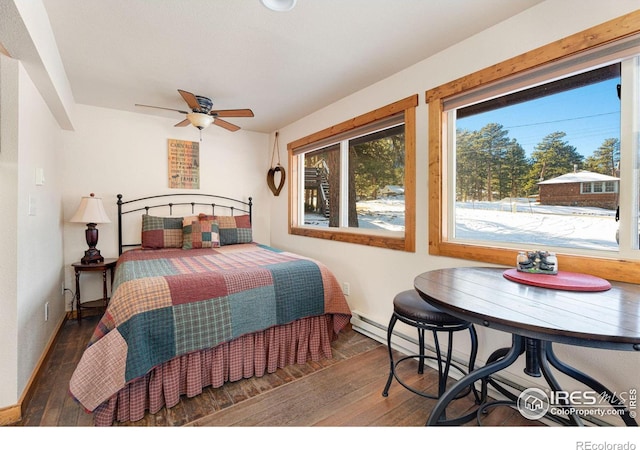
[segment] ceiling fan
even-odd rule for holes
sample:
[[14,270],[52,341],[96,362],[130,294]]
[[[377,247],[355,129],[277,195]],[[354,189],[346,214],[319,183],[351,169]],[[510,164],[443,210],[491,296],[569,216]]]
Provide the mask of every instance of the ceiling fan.
[[224,120],[220,117],[255,117],[251,109],[212,110],[213,102],[210,98],[193,94],[184,90],[178,89],[178,91],[192,111],[187,111],[163,107],[138,104],[136,106],[160,109],[168,110],[186,114],[187,118],[175,125],[177,127],[184,127],[190,124],[201,130],[212,124],[217,125],[230,131],[238,131],[240,127]]

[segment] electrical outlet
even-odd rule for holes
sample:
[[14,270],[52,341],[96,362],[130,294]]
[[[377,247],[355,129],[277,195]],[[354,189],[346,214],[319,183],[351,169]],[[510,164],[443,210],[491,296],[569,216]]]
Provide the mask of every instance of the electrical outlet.
[[350,294],[350,283],[346,282],[344,282],[343,285],[343,292],[345,296],[351,295]]
[[44,320],[47,321],[48,321],[49,313],[49,302],[45,302],[44,307],[45,307],[44,314]]

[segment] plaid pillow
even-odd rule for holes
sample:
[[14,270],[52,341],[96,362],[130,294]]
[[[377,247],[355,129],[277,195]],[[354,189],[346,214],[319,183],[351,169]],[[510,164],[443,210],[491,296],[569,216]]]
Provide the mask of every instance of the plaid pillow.
[[220,237],[220,246],[245,243],[249,243],[253,241],[251,224],[249,215],[241,215],[237,216],[214,216],[214,219],[218,222]]
[[172,248],[179,248],[183,246],[183,217],[158,217],[145,214],[142,217],[142,248],[147,249]]
[[202,216],[199,218],[194,218],[190,224],[185,224],[182,229],[183,235],[183,249],[208,248],[215,248],[220,247],[220,243],[218,223],[209,216]]

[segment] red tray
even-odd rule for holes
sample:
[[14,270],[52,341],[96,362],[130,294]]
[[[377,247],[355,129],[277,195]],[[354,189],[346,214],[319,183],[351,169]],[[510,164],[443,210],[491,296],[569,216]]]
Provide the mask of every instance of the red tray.
[[503,274],[504,277],[512,281],[533,286],[562,290],[575,291],[585,291],[592,292],[605,291],[611,289],[611,284],[606,280],[592,275],[577,273],[560,271],[555,275],[520,272],[516,269],[508,269]]

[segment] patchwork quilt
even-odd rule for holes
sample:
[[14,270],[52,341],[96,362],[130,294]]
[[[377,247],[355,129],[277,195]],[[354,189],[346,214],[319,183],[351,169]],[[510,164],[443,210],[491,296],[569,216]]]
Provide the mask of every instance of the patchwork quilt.
[[117,264],[111,300],[92,337],[70,381],[70,393],[87,411],[92,411],[131,381],[146,374],[152,368],[178,356],[218,345],[246,334],[291,322],[301,318],[329,314],[351,314],[336,278],[326,267],[314,260],[254,243],[215,248],[185,250],[174,248],[155,250],[131,250],[122,254]]

